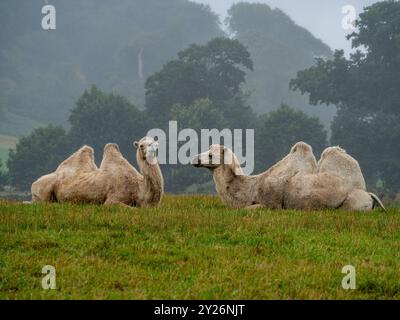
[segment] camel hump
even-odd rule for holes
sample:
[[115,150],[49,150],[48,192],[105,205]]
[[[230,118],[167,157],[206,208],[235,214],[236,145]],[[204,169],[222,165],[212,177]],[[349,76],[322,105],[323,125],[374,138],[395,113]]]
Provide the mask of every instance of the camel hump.
[[84,145],[65,160],[59,165],[56,171],[58,171],[62,170],[66,168],[74,167],[82,164],[83,163],[90,163],[90,167],[93,167],[92,163],[94,163],[94,150],[91,146]]
[[129,165],[128,161],[126,160],[120,151],[119,146],[115,143],[107,143],[104,148],[103,157],[102,161],[100,165],[100,168],[105,168],[109,166],[115,167],[113,166],[117,165]]
[[312,147],[308,144],[302,141],[298,142],[292,147],[290,152],[291,154],[295,153],[300,152],[304,154],[307,153],[311,153],[313,152]]
[[103,156],[103,160],[106,159],[114,159],[118,158],[123,157],[120,151],[119,146],[115,143],[107,143],[104,148]]
[[107,143],[104,148],[104,152],[111,150],[116,150],[116,151],[120,152],[120,150],[118,144],[114,143]]
[[313,153],[312,148],[310,145],[304,142],[297,142],[291,149],[290,153],[278,162],[267,171],[270,175],[281,176],[292,176],[298,173],[307,174],[311,173],[315,173],[317,168],[317,162]]
[[360,167],[358,161],[351,156],[343,149],[339,147],[330,147],[325,149],[321,156],[321,158],[318,163],[318,172],[329,172],[339,176],[346,181],[346,185],[350,188],[362,189],[362,190],[366,191],[366,184]]
[[85,145],[81,147],[78,151],[78,153],[80,152],[84,153],[87,153],[91,155],[94,155],[94,149],[91,147],[87,145]]
[[325,149],[321,155],[321,159],[323,159],[327,157],[338,155],[338,156],[346,154],[347,156],[347,151],[338,146],[332,146],[334,147],[329,147]]
[[317,162],[315,156],[314,156],[312,147],[308,144],[302,141],[300,141],[293,146],[290,152],[289,156],[290,162],[292,162],[291,166],[296,170],[303,173],[312,173],[316,172],[317,168]]
[[87,164],[89,164],[91,169],[94,162],[94,150],[92,147],[85,145],[79,149],[75,154],[75,156],[73,156],[73,158],[77,163],[78,164],[83,166]]
[[347,168],[348,169],[360,171],[360,168],[357,160],[356,160],[351,156],[343,149],[339,147],[329,147],[324,150],[322,154],[318,164],[321,170],[324,166],[336,165],[338,167],[342,167],[343,169]]

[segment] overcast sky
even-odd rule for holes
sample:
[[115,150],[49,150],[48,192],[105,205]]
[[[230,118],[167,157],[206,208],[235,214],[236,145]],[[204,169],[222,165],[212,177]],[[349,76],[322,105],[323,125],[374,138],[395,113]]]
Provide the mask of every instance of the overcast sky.
[[[351,46],[345,37],[350,31],[342,29],[342,21],[345,16],[342,12],[342,8],[347,5],[354,6],[358,15],[364,7],[379,1],[375,0],[259,0],[257,1],[247,0],[244,2],[251,2],[266,3],[273,7],[278,7],[286,13],[298,24],[304,27],[313,33],[316,37],[321,39],[333,49],[345,49],[346,52],[350,52]],[[214,12],[218,13],[223,20],[226,16],[226,12],[232,4],[244,1],[238,0],[193,0],[193,1],[210,5]]]

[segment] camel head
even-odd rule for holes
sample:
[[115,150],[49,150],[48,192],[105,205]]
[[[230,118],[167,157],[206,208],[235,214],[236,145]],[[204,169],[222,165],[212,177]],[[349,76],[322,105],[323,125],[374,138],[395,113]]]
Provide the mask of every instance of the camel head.
[[156,141],[151,137],[146,136],[139,140],[134,142],[134,145],[137,149],[137,156],[138,160],[141,160],[146,161],[151,164],[157,164],[157,160],[158,142]]
[[227,147],[219,145],[211,145],[208,151],[199,154],[193,158],[191,163],[195,167],[202,167],[207,168],[211,170],[214,170],[221,166],[228,166],[232,171],[236,175],[242,175],[244,174],[241,168],[238,160],[232,150]]

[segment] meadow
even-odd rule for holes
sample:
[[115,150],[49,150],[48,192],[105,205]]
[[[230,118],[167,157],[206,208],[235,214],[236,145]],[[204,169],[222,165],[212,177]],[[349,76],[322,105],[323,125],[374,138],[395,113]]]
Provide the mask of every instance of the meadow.
[[[26,205],[13,202],[0,202],[0,299],[400,299],[400,210],[391,208],[387,214],[379,210],[369,213],[330,211],[314,212],[257,210],[253,211],[228,209],[214,196],[166,196],[158,209],[132,209],[91,205],[49,204]],[[41,285],[43,275],[41,271],[46,264],[56,267],[56,290],[44,290]],[[342,289],[342,268],[345,264],[356,267],[356,290]]]

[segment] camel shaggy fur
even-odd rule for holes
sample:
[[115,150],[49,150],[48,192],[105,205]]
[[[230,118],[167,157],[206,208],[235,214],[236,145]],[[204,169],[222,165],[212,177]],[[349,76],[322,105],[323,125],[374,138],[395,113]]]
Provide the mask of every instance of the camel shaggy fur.
[[218,145],[212,145],[209,150],[195,157],[191,163],[196,167],[205,167],[212,171],[217,191],[223,202],[234,208],[252,208],[265,207],[275,209],[283,208],[292,209],[313,210],[329,208],[338,208],[355,211],[362,210],[371,210],[375,204],[382,205],[378,198],[361,189],[349,188],[349,184],[341,177],[328,172],[318,172],[317,162],[313,154],[311,146],[303,142],[299,142],[293,147],[288,155],[268,170],[258,175],[250,176],[244,174],[236,157],[229,148]]
[[55,172],[40,178],[32,184],[32,201],[48,201],[111,204],[116,204],[133,207],[155,206],[160,203],[163,193],[163,177],[156,158],[158,143],[149,137],[145,137],[134,143],[137,149],[136,155],[141,174],[120,154],[118,145],[110,143],[105,146],[102,161],[98,169],[94,162],[94,153],[92,148],[84,146],[67,159],[61,163]]

